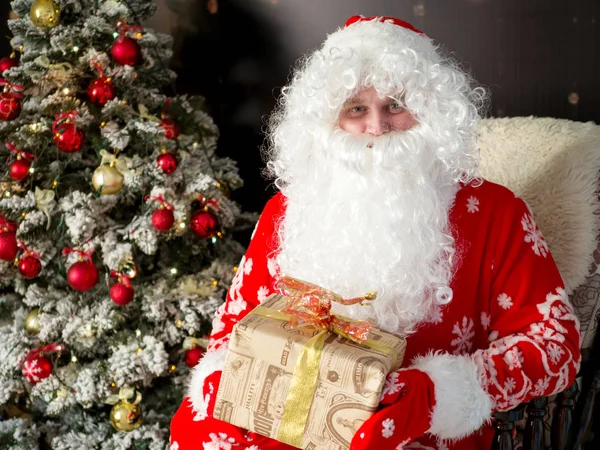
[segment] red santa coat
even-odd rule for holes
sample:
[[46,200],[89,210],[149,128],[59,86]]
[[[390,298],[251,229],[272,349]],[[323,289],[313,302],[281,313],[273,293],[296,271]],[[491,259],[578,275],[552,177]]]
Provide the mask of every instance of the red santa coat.
[[[435,384],[435,407],[431,416],[431,427],[427,435],[404,447],[437,450],[490,449],[493,430],[489,421],[492,411],[508,410],[535,397],[550,395],[566,388],[574,381],[580,362],[580,338],[578,321],[568,300],[560,274],[526,204],[506,188],[484,180],[481,185],[467,185],[460,188],[449,216],[461,263],[452,282],[453,299],[433,322],[423,326],[407,338],[407,352],[402,366],[417,368],[427,373]],[[171,450],[203,449],[207,450],[248,448],[252,450],[284,449],[288,446],[217,420],[211,416],[228,340],[233,326],[271,293],[275,292],[276,266],[273,253],[278,243],[276,228],[285,210],[285,198],[279,193],[268,202],[258,223],[247,252],[240,264],[226,300],[215,317],[208,352],[195,369],[189,391],[171,425]]]

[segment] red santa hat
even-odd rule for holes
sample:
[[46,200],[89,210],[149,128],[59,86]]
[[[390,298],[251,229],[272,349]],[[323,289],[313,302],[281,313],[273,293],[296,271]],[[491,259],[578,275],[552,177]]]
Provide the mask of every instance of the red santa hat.
[[439,62],[440,58],[436,51],[435,43],[422,32],[409,23],[396,18],[383,16],[365,17],[357,15],[349,18],[346,22],[344,27],[329,35],[323,46],[325,54],[336,49],[352,49],[362,56],[385,53],[398,54],[408,50],[413,50],[421,57],[435,63]]

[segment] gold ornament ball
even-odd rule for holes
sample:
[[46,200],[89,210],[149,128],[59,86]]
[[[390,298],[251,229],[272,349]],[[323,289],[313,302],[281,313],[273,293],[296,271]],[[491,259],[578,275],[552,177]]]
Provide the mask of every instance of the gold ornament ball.
[[37,27],[44,28],[54,28],[59,24],[61,12],[59,5],[53,0],[35,0],[32,5],[30,11],[30,16],[32,21]]
[[120,266],[120,271],[121,273],[129,278],[134,278],[137,274],[137,269],[134,262],[132,261],[127,261]]
[[41,331],[42,327],[39,318],[39,309],[34,309],[26,316],[25,321],[25,328],[27,332],[33,335],[37,335]]
[[118,193],[122,188],[124,181],[124,176],[118,171],[116,167],[109,165],[102,165],[96,169],[92,177],[92,183],[96,191],[103,195],[109,195]]
[[142,410],[140,406],[129,403],[122,400],[113,407],[110,414],[110,421],[114,428],[119,431],[131,431],[137,429],[142,423]]

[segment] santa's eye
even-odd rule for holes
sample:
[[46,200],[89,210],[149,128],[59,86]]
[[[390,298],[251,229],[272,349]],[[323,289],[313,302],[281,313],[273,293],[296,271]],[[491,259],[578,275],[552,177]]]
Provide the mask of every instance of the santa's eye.
[[397,102],[390,103],[388,107],[391,112],[396,112],[404,110],[401,104]]

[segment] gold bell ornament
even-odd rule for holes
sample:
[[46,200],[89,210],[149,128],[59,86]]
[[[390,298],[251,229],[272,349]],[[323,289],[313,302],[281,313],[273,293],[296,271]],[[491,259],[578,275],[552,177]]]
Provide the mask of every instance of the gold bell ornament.
[[30,17],[32,21],[37,27],[49,29],[55,27],[59,24],[61,12],[59,5],[53,0],[35,0],[32,5],[30,11]]
[[[139,405],[142,399],[142,395],[133,388],[125,387],[120,389],[119,394],[110,396],[105,402],[113,405],[110,415],[110,421],[115,430],[128,432],[136,429],[140,427],[142,423],[142,409]],[[134,399],[132,403],[131,399]]]

